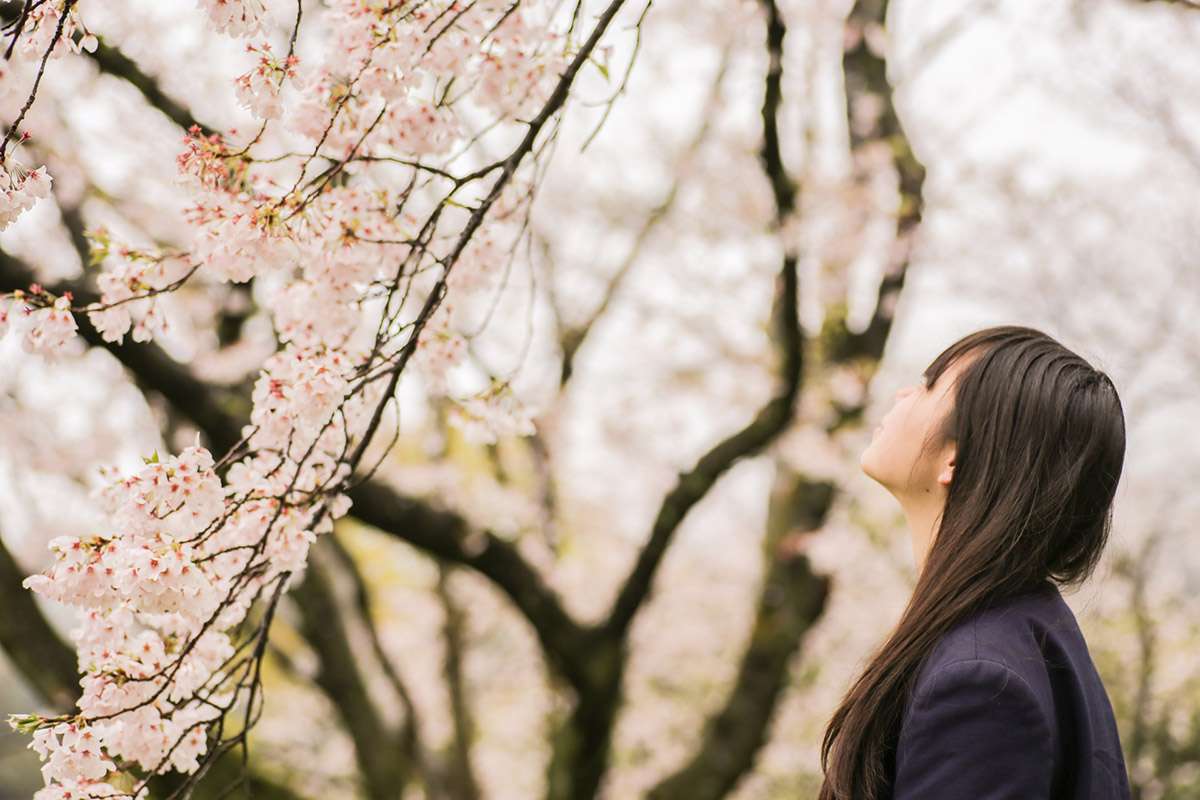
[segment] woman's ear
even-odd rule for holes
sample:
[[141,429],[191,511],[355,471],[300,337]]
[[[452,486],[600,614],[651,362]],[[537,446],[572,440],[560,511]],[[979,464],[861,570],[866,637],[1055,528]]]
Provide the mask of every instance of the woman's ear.
[[944,452],[942,460],[939,466],[939,470],[937,478],[938,483],[943,486],[949,486],[952,481],[956,457],[956,448],[949,446]]

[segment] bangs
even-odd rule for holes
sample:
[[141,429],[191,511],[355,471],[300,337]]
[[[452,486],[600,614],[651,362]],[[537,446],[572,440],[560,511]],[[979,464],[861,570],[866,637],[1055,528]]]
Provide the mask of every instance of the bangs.
[[985,337],[974,334],[957,341],[936,357],[928,366],[922,374],[922,379],[927,389],[932,389],[940,377],[955,363],[960,359],[970,354],[981,346],[984,342]]

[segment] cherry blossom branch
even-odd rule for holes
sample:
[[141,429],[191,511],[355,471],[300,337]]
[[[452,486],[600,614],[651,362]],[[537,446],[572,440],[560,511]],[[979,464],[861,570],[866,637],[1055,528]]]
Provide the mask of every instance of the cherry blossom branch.
[[[475,569],[497,585],[532,624],[553,663],[557,664],[576,681],[583,681],[587,651],[585,629],[570,617],[538,572],[521,557],[513,545],[489,532],[473,531],[461,515],[433,508],[428,502],[405,496],[377,480],[351,487],[347,493],[353,502],[352,517],[440,558]],[[234,399],[195,378],[185,366],[177,362],[152,343],[107,343],[85,318],[80,318],[80,334],[92,346],[105,348],[121,362],[143,389],[156,393],[194,423],[218,453],[229,450],[241,441],[242,422],[227,412]],[[27,285],[34,279],[31,270],[0,249],[0,291]],[[80,297],[87,298],[86,290],[71,288]],[[59,293],[69,290],[65,287],[57,287]]]
[[533,148],[539,134],[549,119],[558,114],[566,101],[573,83],[581,67],[586,63],[610,24],[624,4],[626,0],[611,0],[610,4],[599,17],[590,35],[580,48],[558,81],[539,114],[529,122],[527,132],[519,144],[501,163],[501,173],[486,196],[471,214],[446,262],[451,265],[456,262],[468,242],[482,223],[483,218],[512,178],[521,162]]
[[9,18],[14,12],[9,8],[5,8],[3,14],[5,21],[4,28],[11,28],[11,32],[6,34],[11,40],[3,55],[6,61],[11,59],[19,36],[23,30],[30,11],[45,0],[25,0],[21,5],[19,15]]
[[[41,59],[34,82],[27,98],[16,118],[8,127],[0,144],[0,164],[4,163],[7,153],[7,149],[13,138],[19,130],[21,124],[36,98],[49,58],[62,37],[65,26],[76,0],[65,0],[62,12],[58,19],[55,32]],[[20,33],[20,27],[12,34],[14,45]],[[23,20],[28,9],[23,9],[22,14]],[[6,52],[6,59],[10,56]],[[12,44],[9,49],[11,53]]]
[[[254,389],[253,433],[248,437],[223,436],[231,448],[244,442],[248,455],[229,467],[228,486],[223,486],[208,452],[199,446],[159,464],[158,460],[105,490],[105,505],[119,534],[58,540],[56,564],[28,584],[49,597],[95,610],[79,641],[91,664],[80,718],[41,726],[34,733],[39,752],[52,760],[45,778],[81,786],[115,770],[197,769],[199,756],[206,765],[236,742],[245,756],[246,734],[261,713],[260,670],[269,620],[288,575],[302,563],[313,534],[328,529],[347,506],[341,496],[378,429],[401,374],[446,295],[449,275],[524,160],[539,157],[539,136],[560,113],[574,78],[623,2],[614,0],[560,76],[517,147],[497,166],[498,174],[455,235],[437,234],[436,242],[453,241],[446,253],[431,249],[442,209],[453,202],[461,184],[437,202],[414,246],[402,257],[383,299],[384,323],[365,362],[339,346],[296,345],[282,307],[275,309],[284,349],[269,360]],[[179,163],[196,203],[187,220],[199,228],[194,260],[228,281],[247,281],[267,266],[287,266],[282,246],[290,235],[330,222],[330,239],[307,243],[339,247],[335,217],[316,200],[326,195],[346,195],[332,182],[385,116],[361,97],[346,111],[355,81],[341,96],[310,157],[300,167],[296,186],[281,199],[273,197],[275,183],[258,181],[248,170],[254,159],[247,150],[232,155],[217,136],[192,141]],[[50,352],[78,327],[65,296],[38,311],[25,346]],[[226,632],[241,623],[266,586],[277,586],[249,648],[233,647]],[[261,6],[206,9],[219,32],[235,25],[242,35],[260,27]],[[346,156],[305,184],[309,165],[327,143],[339,149],[353,142]],[[528,85],[511,106],[511,87],[493,90],[500,116],[512,118],[534,90]],[[584,684],[585,646],[556,661],[570,680]],[[88,319],[110,339],[129,329],[128,313]],[[156,741],[109,721],[129,713],[162,734]],[[238,700],[245,702],[241,731],[228,742],[222,738],[226,718]],[[430,290],[413,288],[428,268],[440,269]],[[276,112],[257,94],[248,101],[261,118]],[[128,614],[112,624],[95,614],[106,608],[121,608]],[[411,292],[420,308],[414,319],[401,318]],[[128,593],[122,581],[164,580]],[[360,77],[368,67],[377,39],[358,61]],[[543,593],[570,627],[579,630],[550,594]],[[218,742],[209,750],[202,731],[215,728]],[[141,278],[114,272],[104,277],[117,283]],[[68,0],[57,29],[60,37],[73,0]],[[350,340],[350,329],[342,329],[326,341]],[[121,304],[114,300],[91,314],[115,310]],[[292,196],[302,185],[311,189],[303,199]],[[266,90],[279,87],[264,72]],[[356,404],[354,425],[350,425],[350,404]],[[200,672],[184,672],[185,660]],[[355,372],[365,378],[351,387]]]
[[[253,644],[254,652],[240,663],[247,669],[227,704],[215,706],[221,713],[215,724],[217,734],[213,746],[196,772],[183,778],[164,800],[191,799],[197,786],[209,773],[212,766],[222,761],[222,756],[238,746],[244,750],[240,773],[231,780],[225,775],[226,790],[218,798],[240,786],[253,783],[245,756],[248,733],[262,711],[261,700],[256,704],[261,684],[260,669],[271,623],[290,576],[283,573],[277,580],[273,592],[250,640]],[[223,736],[225,715],[235,707],[243,694],[247,692],[242,730],[230,737]],[[132,793],[135,797],[147,788],[159,785],[155,780],[163,771],[172,752],[181,745],[189,732],[184,731],[160,764],[135,787]],[[246,681],[247,673],[252,670],[253,677]]]

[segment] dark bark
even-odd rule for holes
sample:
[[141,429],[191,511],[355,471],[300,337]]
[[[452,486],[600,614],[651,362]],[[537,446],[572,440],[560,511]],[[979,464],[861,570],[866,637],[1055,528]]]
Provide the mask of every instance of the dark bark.
[[[760,590],[753,629],[733,688],[724,706],[708,720],[700,746],[686,765],[656,786],[649,794],[649,800],[721,800],[751,768],[764,741],[780,694],[787,682],[789,665],[799,649],[804,638],[823,612],[829,588],[829,579],[815,574],[795,539],[822,527],[836,495],[832,484],[814,481],[786,472],[778,481],[765,543],[765,557],[769,566]],[[785,492],[778,485],[791,483]]]
[[871,49],[871,29],[885,30],[889,0],[856,0],[846,21],[846,49],[842,58],[851,152],[856,168],[856,180],[865,183],[871,176],[863,170],[861,156],[868,148],[887,147],[898,177],[899,195],[895,234],[878,292],[874,313],[866,328],[860,332],[846,329],[844,317],[834,317],[825,329],[827,357],[832,362],[846,362],[858,359],[875,362],[881,359],[894,319],[897,302],[906,280],[914,237],[921,223],[924,204],[925,167],[914,153],[895,106],[893,88],[888,79],[886,55]]
[[552,752],[548,775],[547,800],[584,800],[595,796],[607,769],[614,721],[621,704],[621,689],[627,655],[624,640],[607,639],[593,650],[587,665],[587,682],[577,689],[574,706],[552,734]]
[[76,713],[76,703],[81,690],[76,654],[73,648],[64,642],[39,609],[32,594],[21,585],[26,575],[0,539],[0,610],[0,645],[8,655],[13,665],[33,688],[60,714]]
[[[621,703],[621,686],[628,655],[627,642],[631,623],[650,595],[656,573],[680,523],[723,474],[739,460],[757,454],[778,438],[793,420],[804,368],[804,339],[798,322],[798,253],[784,249],[773,314],[778,346],[780,387],[747,426],[712,447],[687,473],[681,475],[675,488],[664,498],[649,536],[599,632],[601,640],[591,654],[586,688],[579,693],[576,705],[555,736],[548,795],[551,800],[581,800],[594,797],[606,769],[615,717]],[[768,12],[767,47],[771,56],[762,109],[764,132],[760,157],[775,200],[774,228],[780,228],[797,207],[796,187],[788,175],[779,148],[778,117],[782,103],[781,56],[785,29],[774,3],[766,2]],[[748,682],[754,677],[752,668],[745,674]]]
[[448,795],[443,776],[444,770],[439,771],[422,744],[417,710],[407,685],[383,647],[373,611],[369,587],[354,557],[343,545],[337,535],[330,535],[322,539],[353,588],[353,607],[370,640],[375,659],[400,701],[405,715],[398,735],[398,739],[406,759],[411,762],[425,789],[425,797],[431,800],[463,799],[453,794]]
[[356,757],[361,773],[364,791],[369,800],[395,800],[401,797],[412,775],[412,765],[403,750],[399,726],[389,726],[380,713],[362,671],[363,660],[353,642],[347,625],[348,615],[338,597],[323,550],[329,545],[319,539],[313,546],[303,580],[290,590],[301,610],[303,636],[317,653],[320,665],[315,681],[334,704],[345,728],[354,740]]
[[449,793],[458,800],[479,800],[481,794],[470,756],[474,740],[474,723],[470,707],[467,688],[463,673],[463,663],[465,648],[465,614],[453,596],[449,584],[450,569],[440,565],[436,592],[442,602],[445,615],[443,634],[445,649],[444,675],[449,692],[454,733],[446,782]]

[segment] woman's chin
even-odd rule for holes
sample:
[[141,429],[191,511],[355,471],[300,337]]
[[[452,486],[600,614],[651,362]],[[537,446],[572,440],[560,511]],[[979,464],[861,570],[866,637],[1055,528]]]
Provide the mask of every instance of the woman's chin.
[[863,473],[874,480],[879,481],[873,468],[873,456],[872,449],[869,445],[863,452],[860,458],[859,466]]

